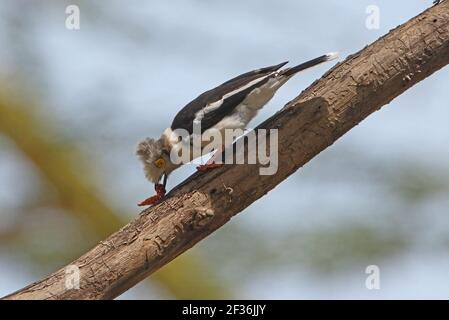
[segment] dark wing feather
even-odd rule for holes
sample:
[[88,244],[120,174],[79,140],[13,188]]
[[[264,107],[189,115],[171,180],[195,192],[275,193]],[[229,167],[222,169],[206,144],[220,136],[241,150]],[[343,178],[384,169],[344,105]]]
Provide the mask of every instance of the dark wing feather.
[[251,77],[251,79],[255,75],[259,76],[271,73],[279,69],[288,63],[288,60],[277,65],[261,68],[244,73],[236,77],[229,80],[222,84],[223,85],[234,82],[239,79]]
[[[171,126],[171,130],[180,129],[186,129],[191,135],[193,132],[193,122],[195,119],[195,114],[211,103],[221,100],[224,95],[241,87],[260,77],[270,74],[284,66],[287,62],[276,65],[255,70],[242,74],[202,94],[185,106],[175,117]],[[220,107],[205,114],[201,122],[201,126],[202,132],[212,127],[227,115],[231,114],[236,107],[240,104],[251,91],[266,82],[268,77],[250,87],[235,94],[225,99]]]
[[201,122],[201,129],[202,133],[208,129],[212,127],[228,115],[230,115],[234,110],[246,97],[250,92],[266,83],[271,77],[266,77],[266,78],[247,88],[225,99],[220,107],[212,111],[207,112],[204,116]]

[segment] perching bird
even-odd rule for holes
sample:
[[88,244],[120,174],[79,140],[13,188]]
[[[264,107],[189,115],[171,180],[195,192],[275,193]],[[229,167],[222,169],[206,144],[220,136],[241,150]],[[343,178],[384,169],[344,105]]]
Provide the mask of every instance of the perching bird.
[[[338,53],[329,53],[291,68],[280,69],[288,62],[255,70],[242,74],[210,90],[205,92],[189,103],[176,115],[170,127],[166,129],[158,140],[148,138],[139,143],[136,153],[144,165],[144,171],[147,178],[155,185],[156,195],[143,201],[138,205],[153,205],[163,198],[168,175],[183,164],[175,164],[170,158],[170,153],[174,147],[179,147],[180,143],[187,143],[174,134],[175,129],[185,129],[189,133],[188,140],[192,140],[194,129],[194,123],[201,123],[201,134],[207,134],[208,130],[217,130],[221,132],[225,129],[245,129],[247,125],[256,115],[261,108],[273,97],[277,90],[293,76],[301,71],[338,57]],[[202,171],[215,167],[214,163],[209,163],[197,168]]]

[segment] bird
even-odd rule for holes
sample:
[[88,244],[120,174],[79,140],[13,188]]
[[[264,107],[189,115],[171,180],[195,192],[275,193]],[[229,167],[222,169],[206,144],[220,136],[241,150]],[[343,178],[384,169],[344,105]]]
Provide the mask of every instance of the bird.
[[[196,122],[201,125],[200,134],[206,134],[214,130],[222,132],[226,129],[245,129],[248,124],[271,99],[279,88],[299,72],[317,65],[338,58],[338,52],[331,52],[295,66],[282,69],[288,61],[244,73],[225,82],[218,86],[203,93],[183,107],[175,116],[170,127],[164,130],[159,139],[146,138],[137,145],[136,154],[143,164],[144,173],[147,179],[154,184],[156,193],[157,194],[137,204],[141,206],[158,204],[165,195],[168,176],[183,164],[172,161],[171,156],[172,151],[179,148],[184,144],[191,144],[195,133],[194,127]],[[200,171],[206,171],[220,166],[212,161],[196,168]],[[184,130],[188,135],[182,139],[174,133],[178,130]],[[195,155],[191,155],[189,161],[194,160]]]

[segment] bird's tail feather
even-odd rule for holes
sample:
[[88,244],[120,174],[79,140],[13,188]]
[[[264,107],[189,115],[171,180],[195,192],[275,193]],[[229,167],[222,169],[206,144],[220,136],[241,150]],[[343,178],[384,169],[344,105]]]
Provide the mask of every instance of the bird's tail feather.
[[303,63],[291,68],[286,69],[282,71],[281,70],[281,75],[283,75],[287,77],[291,76],[299,72],[325,62],[338,58],[338,52],[333,52],[321,56]]

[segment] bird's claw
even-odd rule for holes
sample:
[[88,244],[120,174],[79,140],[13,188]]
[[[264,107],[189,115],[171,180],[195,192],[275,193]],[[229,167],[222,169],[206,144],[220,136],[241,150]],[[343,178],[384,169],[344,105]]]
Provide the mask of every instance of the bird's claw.
[[164,185],[160,184],[156,184],[155,187],[156,195],[155,195],[144,200],[137,205],[140,206],[145,206],[154,205],[158,203],[162,200],[165,195],[166,191]]
[[201,172],[205,172],[213,169],[221,167],[224,164],[222,163],[218,163],[212,162],[214,163],[205,163],[207,164],[197,166],[197,168],[196,169]]

